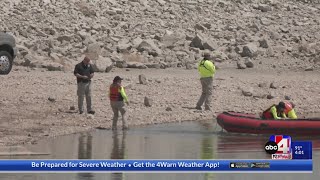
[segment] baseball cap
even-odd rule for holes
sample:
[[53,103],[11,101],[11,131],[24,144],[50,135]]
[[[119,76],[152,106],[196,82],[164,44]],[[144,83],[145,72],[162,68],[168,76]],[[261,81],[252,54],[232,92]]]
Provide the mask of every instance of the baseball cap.
[[116,81],[122,80],[124,79],[118,76],[116,76],[113,81],[115,82]]

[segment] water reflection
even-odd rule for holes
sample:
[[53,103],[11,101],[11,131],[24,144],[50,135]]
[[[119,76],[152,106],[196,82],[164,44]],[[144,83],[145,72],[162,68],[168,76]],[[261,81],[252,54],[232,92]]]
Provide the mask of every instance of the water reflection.
[[[84,133],[86,134],[82,134],[79,136],[78,151],[78,159],[92,159],[92,135],[89,133]],[[93,180],[94,175],[91,173],[78,173],[77,175],[79,180]]]
[[[115,132],[114,130],[112,135],[113,143],[112,150],[110,155],[110,159],[126,159],[125,154],[126,135],[127,132],[126,131],[122,131],[121,142],[119,142],[119,132],[116,130]],[[111,179],[114,180],[123,180],[124,178],[124,174],[122,173],[112,173],[111,175]]]
[[[214,156],[213,142],[211,137],[206,135],[204,136],[203,137],[201,147],[201,159],[216,159],[215,154]],[[213,173],[205,173],[204,176],[204,180],[211,180],[215,179],[215,177]]]
[[[244,135],[225,133],[219,133],[215,131],[215,125],[211,124],[200,124],[196,122],[183,122],[185,123],[167,124],[131,129],[128,132],[103,130],[90,133],[76,134],[68,136],[59,137],[45,142],[41,142],[37,145],[33,146],[33,151],[44,151],[43,148],[47,146],[52,153],[44,158],[48,159],[147,159],[250,159],[254,158],[261,159],[268,159],[271,157],[264,152],[263,147],[268,137],[266,136]],[[120,173],[80,173],[76,174],[70,173],[44,174],[36,173],[34,174],[0,174],[0,180],[15,179],[30,179],[53,180],[61,179],[74,180],[122,180],[126,179],[135,180],[216,180],[224,179],[249,180],[257,179],[262,180],[272,179],[293,180],[307,179],[308,180],[319,180],[318,173],[310,174],[287,174],[283,175],[277,174],[239,174],[191,173],[136,173],[128,173],[124,174]],[[292,137],[293,140],[313,140],[313,148],[320,148],[320,141],[319,137],[301,139],[297,137]],[[319,163],[320,151],[315,150],[313,155],[315,173],[319,168]],[[37,159],[36,155],[28,158]],[[20,156],[14,158],[26,158]]]

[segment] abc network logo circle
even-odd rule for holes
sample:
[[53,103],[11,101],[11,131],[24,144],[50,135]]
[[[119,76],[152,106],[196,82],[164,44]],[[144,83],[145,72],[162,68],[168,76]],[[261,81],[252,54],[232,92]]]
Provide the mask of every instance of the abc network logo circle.
[[272,141],[268,141],[265,145],[265,151],[269,154],[275,154],[276,153],[278,149],[278,145],[276,143]]

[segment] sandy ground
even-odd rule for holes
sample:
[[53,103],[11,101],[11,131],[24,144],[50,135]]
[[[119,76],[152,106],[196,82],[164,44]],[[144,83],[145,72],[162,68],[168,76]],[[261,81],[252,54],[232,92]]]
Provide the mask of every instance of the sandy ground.
[[[0,76],[1,81],[0,112],[0,146],[17,145],[28,143],[36,143],[39,139],[90,130],[98,127],[110,129],[112,114],[107,94],[109,86],[114,76],[119,75],[124,77],[123,85],[130,85],[131,87],[126,89],[131,104],[128,108],[128,123],[130,127],[141,125],[192,120],[213,120],[217,114],[226,111],[248,112],[259,113],[273,103],[277,103],[286,96],[290,96],[297,106],[296,110],[300,116],[320,112],[320,75],[319,71],[271,70],[246,69],[241,70],[226,66],[219,69],[214,80],[213,112],[200,111],[193,109],[201,93],[199,77],[196,70],[172,69],[159,70],[155,69],[140,70],[136,69],[116,69],[109,73],[96,73],[93,82],[93,103],[96,113],[93,119],[84,114],[80,115],[76,110],[70,110],[70,106],[77,107],[76,82],[72,72],[65,73],[61,72],[51,72],[40,69],[33,70],[16,66],[8,76]],[[148,85],[139,84],[138,77],[142,73],[148,78]],[[144,96],[153,99],[152,107],[144,106]],[[243,88],[253,91],[253,96],[245,96],[241,93]],[[271,94],[275,95],[274,99],[268,99],[264,96]],[[273,81],[277,89],[268,87]],[[172,111],[166,111],[167,107],[171,107]],[[53,98],[54,102],[47,100]],[[261,82],[263,87],[258,87]]]

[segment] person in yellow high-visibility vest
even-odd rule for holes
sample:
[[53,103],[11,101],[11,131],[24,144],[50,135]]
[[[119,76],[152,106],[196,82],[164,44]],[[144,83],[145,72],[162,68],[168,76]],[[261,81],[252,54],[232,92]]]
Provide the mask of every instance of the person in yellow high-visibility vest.
[[214,63],[209,59],[211,59],[211,55],[210,52],[205,52],[203,55],[204,58],[199,62],[198,67],[198,71],[201,77],[200,79],[202,87],[202,93],[197,103],[196,108],[196,109],[201,110],[202,110],[201,106],[202,106],[204,102],[205,106],[205,110],[211,110],[211,104],[213,85],[213,78],[215,74],[216,70]]

